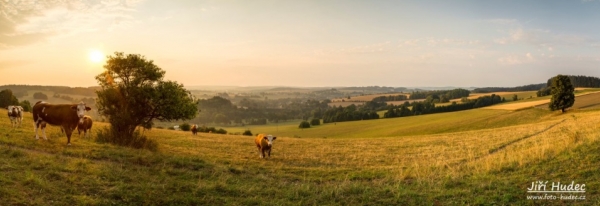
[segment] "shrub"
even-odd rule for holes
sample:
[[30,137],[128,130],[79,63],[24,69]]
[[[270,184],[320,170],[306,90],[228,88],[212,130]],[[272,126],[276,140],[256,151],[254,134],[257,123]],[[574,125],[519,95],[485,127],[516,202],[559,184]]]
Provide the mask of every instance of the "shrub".
[[121,133],[115,132],[108,127],[100,128],[96,133],[96,142],[103,143],[109,143],[139,149],[147,149],[151,151],[158,151],[158,142],[154,140],[150,139],[145,136],[141,134],[139,130],[136,130],[131,138],[124,138],[118,135],[122,135]]
[[245,130],[243,133],[243,135],[248,136],[253,136],[252,132],[249,130]]
[[214,133],[221,134],[227,134],[227,131],[221,128],[219,129]]
[[191,127],[191,125],[187,123],[182,123],[184,124],[179,125],[179,128],[183,131],[190,131]]
[[320,125],[320,121],[321,123],[320,119],[316,118],[313,118],[310,123],[310,125],[315,126]]
[[39,99],[46,100],[48,99],[47,95],[43,94],[45,93],[39,92],[37,92],[33,94],[33,98],[35,99]]
[[299,126],[299,128],[310,128],[310,123],[306,121],[302,121]]

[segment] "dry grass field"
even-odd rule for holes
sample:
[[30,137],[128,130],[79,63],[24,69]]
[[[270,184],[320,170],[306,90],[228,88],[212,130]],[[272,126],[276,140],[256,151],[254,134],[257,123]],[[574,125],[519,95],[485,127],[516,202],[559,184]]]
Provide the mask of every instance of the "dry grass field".
[[[66,140],[57,127],[49,127],[49,141],[33,139],[31,114],[26,114],[23,127],[16,129],[9,128],[8,118],[0,118],[0,200],[6,205],[112,205],[363,205],[450,205],[511,204],[522,205],[545,204],[599,204],[597,174],[595,168],[600,167],[600,155],[596,154],[600,146],[600,110],[588,110],[561,114],[533,108],[520,111],[488,110],[483,109],[401,118],[330,124],[304,130],[315,134],[299,138],[289,135],[292,128],[280,128],[270,159],[259,159],[252,137],[244,136],[205,134],[194,136],[189,132],[154,129],[143,133],[160,144],[158,151],[137,150],[95,142],[93,138],[80,138],[75,134],[71,146],[66,146]],[[526,188],[538,180],[583,182],[589,188],[586,201],[534,201],[526,199]],[[106,125],[96,122],[92,135]]]

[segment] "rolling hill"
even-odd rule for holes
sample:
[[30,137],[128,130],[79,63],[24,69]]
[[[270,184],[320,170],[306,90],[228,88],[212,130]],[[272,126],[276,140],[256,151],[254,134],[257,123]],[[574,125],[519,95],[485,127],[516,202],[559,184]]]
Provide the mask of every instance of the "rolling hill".
[[[573,110],[563,114],[538,108],[529,108],[516,111],[482,109],[391,119],[337,123],[304,130],[283,126],[276,128],[252,128],[253,132],[267,132],[277,135],[271,159],[259,159],[252,137],[231,135],[203,134],[194,137],[189,132],[155,129],[143,133],[160,143],[158,151],[139,150],[98,143],[92,139],[73,137],[73,146],[66,146],[66,139],[57,127],[49,127],[49,141],[33,139],[31,114],[26,113],[23,128],[11,129],[7,118],[0,118],[0,198],[4,204],[13,205],[48,204],[71,205],[109,205],[171,204],[184,205],[408,205],[445,205],[514,204],[521,205],[544,204],[578,204],[589,205],[598,203],[599,176],[596,168],[600,167],[600,110],[594,108]],[[527,188],[535,181],[586,183],[585,200],[528,200]],[[95,123],[92,136],[106,124]]]

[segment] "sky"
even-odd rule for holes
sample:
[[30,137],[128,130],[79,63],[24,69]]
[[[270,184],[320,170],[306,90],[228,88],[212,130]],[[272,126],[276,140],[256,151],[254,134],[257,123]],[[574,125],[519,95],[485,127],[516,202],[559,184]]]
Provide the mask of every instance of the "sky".
[[106,57],[117,52],[142,55],[167,72],[164,78],[189,86],[281,86],[314,87],[344,86],[441,87],[450,86],[465,87],[512,86],[541,83],[558,74],[600,76],[600,1],[589,0],[557,1],[546,0],[510,1],[429,0],[401,1],[313,1],[179,0],[175,1],[155,0],[0,0],[0,84],[60,85],[77,87],[98,86],[95,76],[102,72]]

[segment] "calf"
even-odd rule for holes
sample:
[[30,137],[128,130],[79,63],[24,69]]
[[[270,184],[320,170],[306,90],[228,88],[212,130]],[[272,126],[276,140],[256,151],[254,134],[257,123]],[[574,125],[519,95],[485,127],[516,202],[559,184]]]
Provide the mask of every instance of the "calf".
[[91,108],[86,106],[85,103],[81,102],[78,104],[52,104],[40,101],[38,101],[33,107],[32,109],[36,139],[39,139],[37,131],[41,126],[42,133],[45,140],[47,140],[45,132],[45,127],[42,126],[46,123],[56,126],[61,126],[65,133],[68,139],[67,144],[70,145],[70,141],[73,130],[78,126],[78,122],[82,121],[86,111],[92,110]]
[[197,135],[198,129],[198,128],[197,124],[193,124],[195,125],[192,125],[191,130],[193,134],[193,135]]
[[11,105],[7,107],[8,112],[8,116],[11,122],[11,127],[15,128],[20,126],[22,122],[22,118],[23,108],[20,106],[15,106]]
[[277,138],[271,135],[259,134],[258,134],[256,138],[255,139],[255,143],[257,147],[259,152],[260,158],[264,158],[265,157],[265,153],[266,151],[269,158],[270,156],[273,141],[274,140]]
[[91,130],[93,122],[91,117],[87,115],[85,115],[78,123],[77,128],[79,136],[80,134],[81,136],[81,131],[85,132],[84,133],[84,137],[87,137],[88,131],[88,129],[91,133]]

